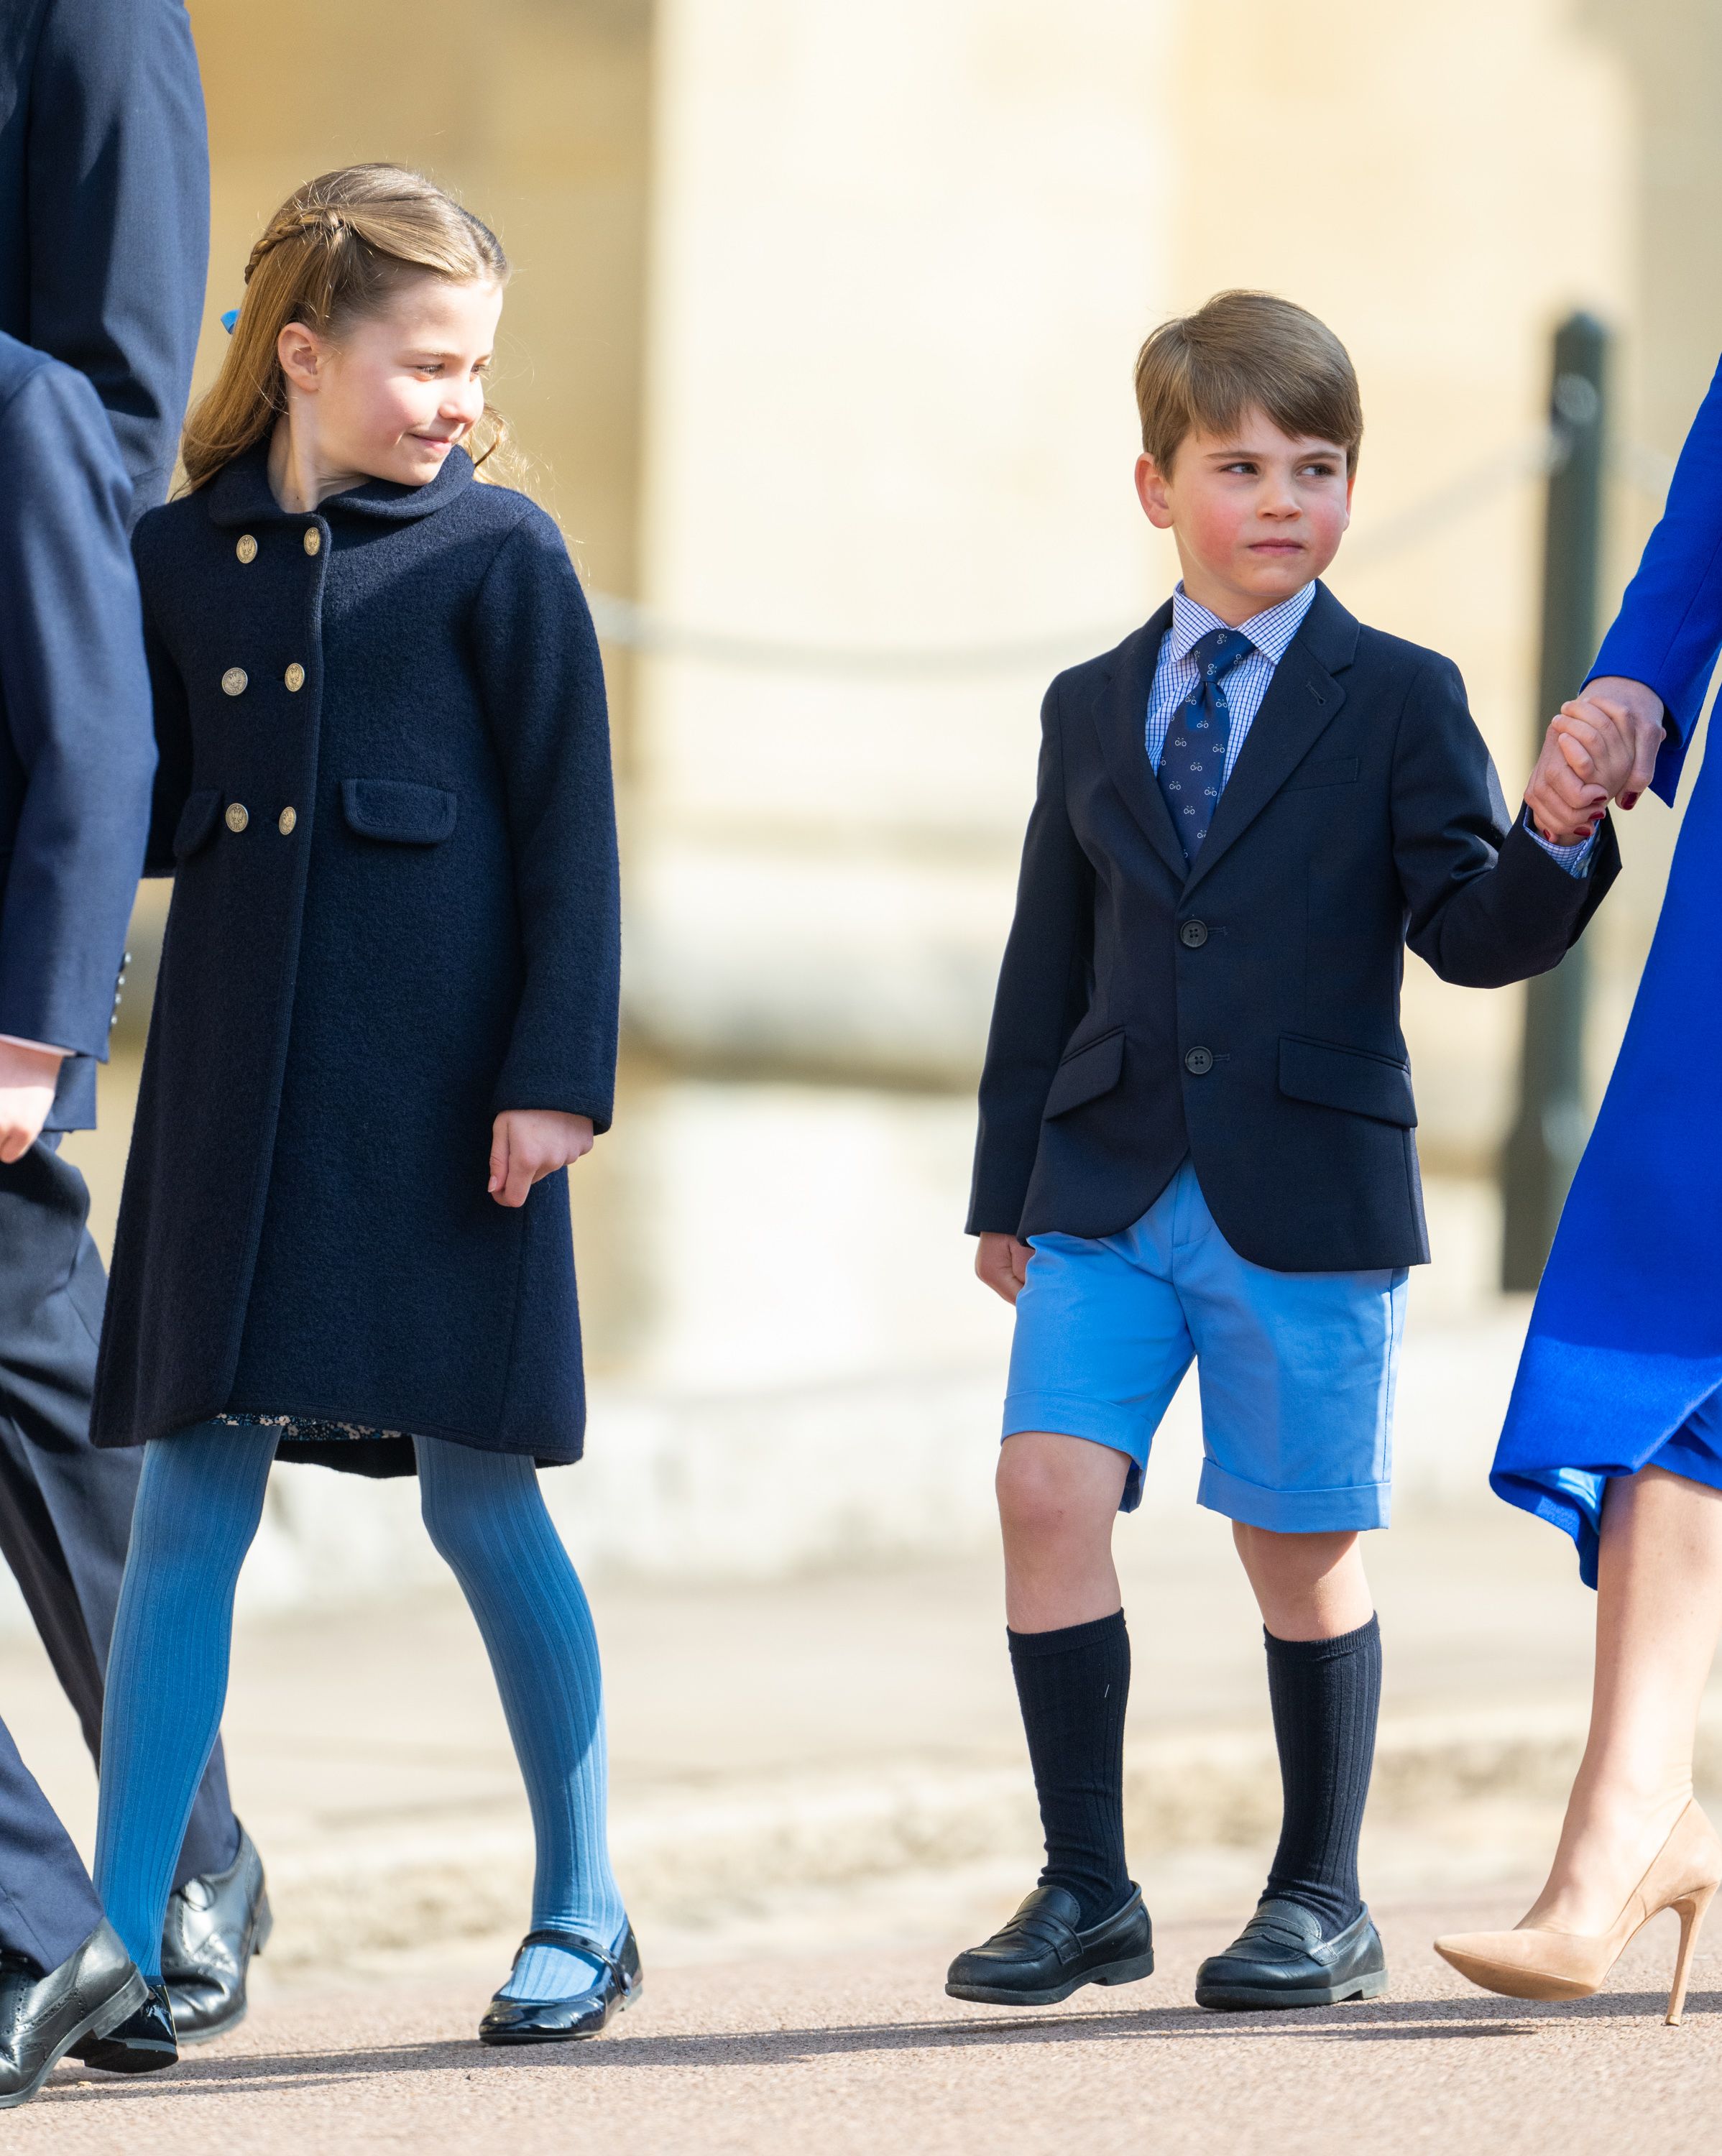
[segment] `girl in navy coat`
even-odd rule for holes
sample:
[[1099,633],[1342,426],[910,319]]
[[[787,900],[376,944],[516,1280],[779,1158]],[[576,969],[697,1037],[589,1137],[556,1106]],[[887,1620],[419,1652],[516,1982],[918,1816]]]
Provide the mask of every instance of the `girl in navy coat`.
[[253,252],[232,347],[185,434],[186,495],[143,520],[136,537],[161,756],[148,866],[176,880],[119,1226],[93,1428],[99,1444],[147,1447],[109,1676],[96,1876],[110,1917],[157,1992],[97,2064],[146,2066],[173,2051],[157,1958],[174,1853],[222,1712],[235,1584],[277,1455],[369,1473],[418,1472],[427,1528],[460,1578],[486,1640],[530,1795],[539,1852],[531,1931],[479,2033],[505,2043],[594,2035],[639,1984],[639,1959],[607,1859],[599,1665],[588,1606],[538,1491],[534,1466],[579,1457],[583,1395],[565,1171],[609,1124],[616,1034],[619,911],[603,675],[589,614],[556,526],[519,493],[474,482],[484,382],[508,268],[492,234],[418,175],[367,165],[315,180],[283,205]]

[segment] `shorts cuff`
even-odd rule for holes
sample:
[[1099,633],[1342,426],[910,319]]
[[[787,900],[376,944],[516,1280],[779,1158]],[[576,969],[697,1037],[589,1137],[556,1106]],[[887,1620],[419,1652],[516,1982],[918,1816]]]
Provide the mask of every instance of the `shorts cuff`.
[[1389,1522],[1390,1484],[1383,1482],[1324,1490],[1276,1491],[1247,1482],[1206,1460],[1203,1465],[1197,1502],[1236,1522],[1279,1532],[1302,1533],[1360,1531],[1385,1527]]
[[1001,1438],[1031,1431],[1044,1431],[1083,1439],[1110,1447],[1128,1455],[1139,1467],[1145,1463],[1150,1440],[1144,1435],[1141,1416],[1107,1403],[1072,1396],[1026,1392],[1008,1394],[1005,1404]]

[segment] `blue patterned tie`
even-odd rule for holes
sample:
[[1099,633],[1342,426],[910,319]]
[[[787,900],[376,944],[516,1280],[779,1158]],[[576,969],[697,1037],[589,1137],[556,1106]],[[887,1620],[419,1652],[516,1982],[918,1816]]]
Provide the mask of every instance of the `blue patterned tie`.
[[1205,633],[1191,648],[1190,656],[1198,667],[1198,684],[1173,716],[1161,755],[1158,776],[1187,861],[1193,863],[1207,833],[1224,783],[1231,719],[1223,683],[1231,670],[1256,649],[1252,639],[1243,631],[1221,628]]

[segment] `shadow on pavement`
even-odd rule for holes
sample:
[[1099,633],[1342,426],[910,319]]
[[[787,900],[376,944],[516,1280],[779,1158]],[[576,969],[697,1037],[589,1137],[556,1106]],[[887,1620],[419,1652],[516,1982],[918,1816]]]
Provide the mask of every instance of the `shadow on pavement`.
[[[555,2067],[575,2071],[636,2070],[696,2066],[782,2067],[818,2057],[896,2050],[979,2049],[1002,2045],[1303,2038],[1319,2041],[1416,2041],[1533,2036],[1538,2023],[1661,2018],[1667,1995],[1662,1991],[1599,1994],[1591,1999],[1550,2005],[1479,1997],[1365,2003],[1290,2013],[1213,2013],[1194,2008],[1162,2008],[722,2032],[657,2036],[619,2035],[599,2042],[495,2050],[464,2041],[186,2060],[167,2076],[121,2082],[79,2080],[50,2082],[43,2097],[56,2105],[148,2098],[155,2087],[214,2097],[286,2084],[300,2088],[379,2075]],[[1694,2015],[1722,2013],[1722,1992],[1693,1994],[1688,2010]]]

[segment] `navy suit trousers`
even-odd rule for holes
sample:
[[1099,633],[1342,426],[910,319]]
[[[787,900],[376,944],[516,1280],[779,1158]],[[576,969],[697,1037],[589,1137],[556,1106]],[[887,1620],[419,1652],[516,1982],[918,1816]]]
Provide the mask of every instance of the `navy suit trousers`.
[[[102,1262],[85,1226],[89,1197],[80,1174],[44,1140],[13,1166],[0,1165],[0,1543],[91,1751],[99,1760],[105,1672],[142,1456],[141,1450],[100,1451],[89,1443],[88,1422],[105,1286]],[[88,1936],[102,1914],[80,1859],[3,1728],[0,1728],[0,1946],[54,1967]],[[227,1867],[239,1845],[218,1743],[194,1806],[174,1882]]]

